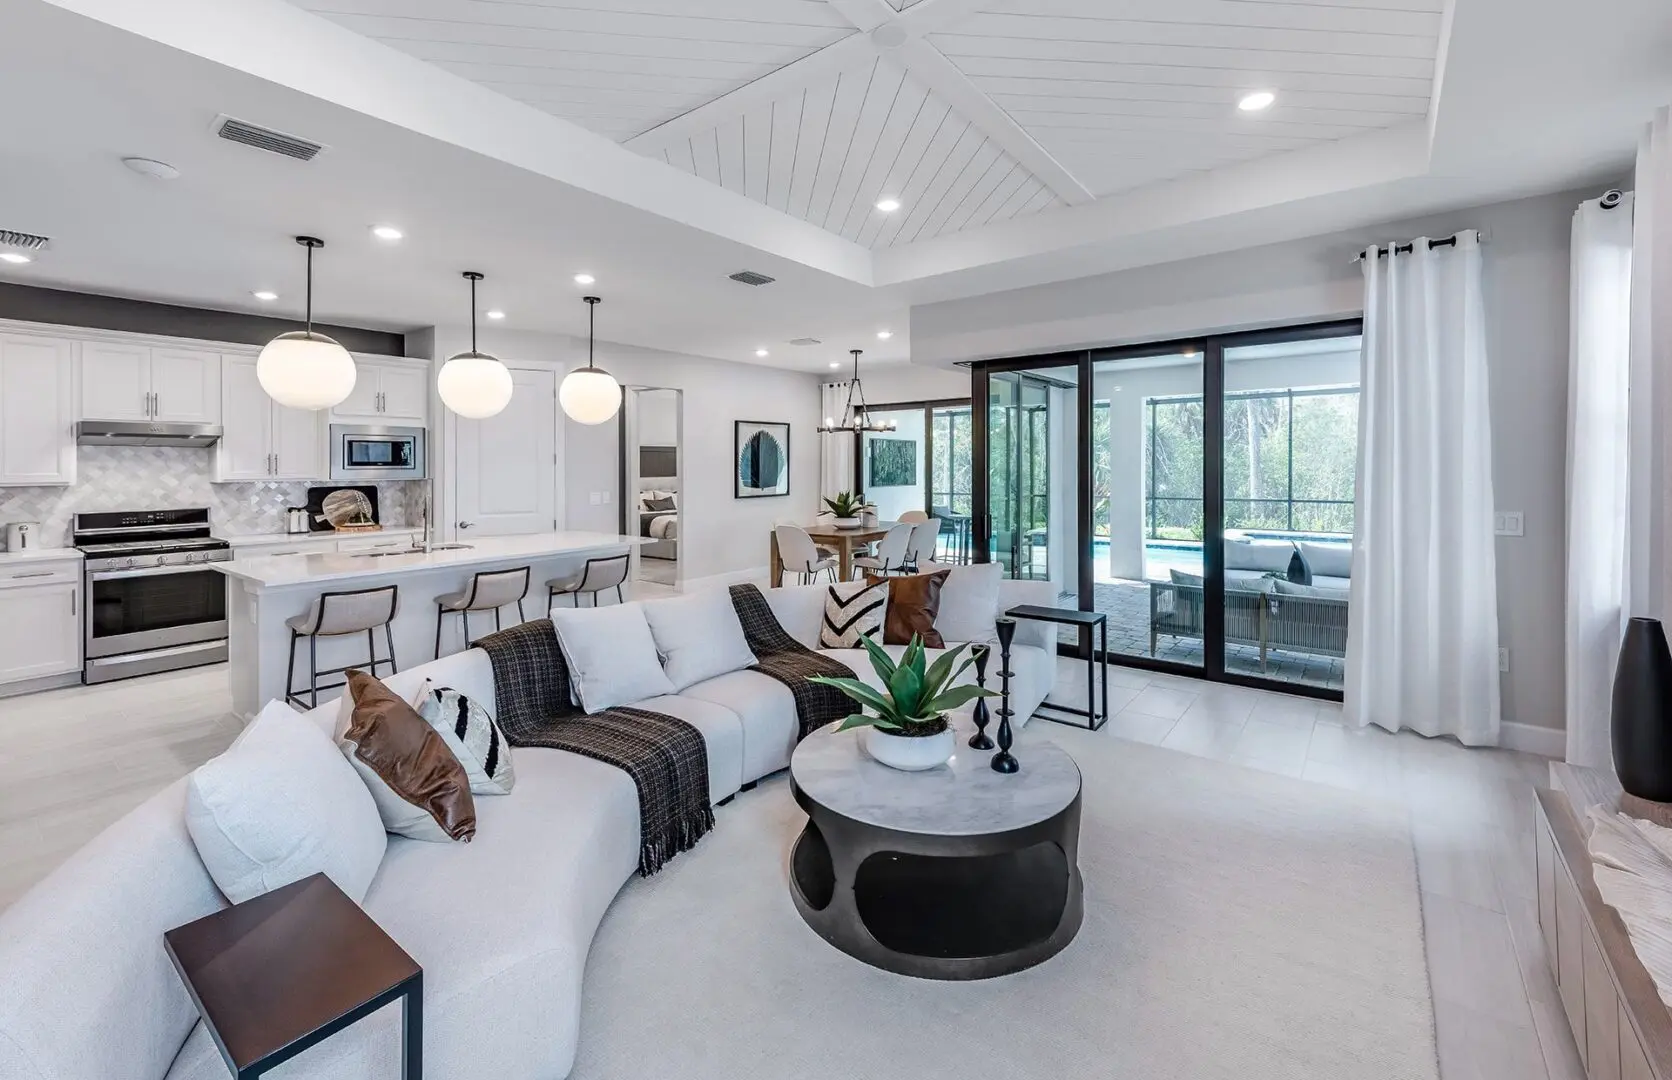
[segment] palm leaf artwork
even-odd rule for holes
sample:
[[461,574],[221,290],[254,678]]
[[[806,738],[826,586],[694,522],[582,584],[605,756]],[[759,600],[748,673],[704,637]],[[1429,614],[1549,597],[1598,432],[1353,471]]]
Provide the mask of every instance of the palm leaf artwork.
[[859,638],[884,689],[878,689],[854,678],[811,676],[811,681],[837,688],[860,706],[860,711],[845,718],[837,728],[838,732],[870,725],[900,736],[925,737],[938,734],[947,728],[945,713],[980,697],[998,697],[997,692],[973,685],[951,686],[974,661],[973,655],[957,661],[968,645],[960,645],[942,654],[930,665],[920,636],[914,635],[897,663],[867,635]]

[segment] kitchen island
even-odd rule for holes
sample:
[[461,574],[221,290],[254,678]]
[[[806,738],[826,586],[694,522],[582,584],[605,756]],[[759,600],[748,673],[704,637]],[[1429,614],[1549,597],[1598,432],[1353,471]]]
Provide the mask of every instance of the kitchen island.
[[[502,537],[478,537],[463,545],[439,545],[431,550],[388,550],[238,558],[211,566],[227,577],[230,676],[234,711],[247,722],[269,701],[285,697],[292,636],[285,620],[307,612],[321,594],[398,585],[398,609],[391,627],[396,661],[402,670],[435,658],[436,597],[466,589],[474,573],[530,566],[530,584],[524,608],[527,619],[542,618],[547,612],[547,580],[578,576],[588,558],[619,554],[646,542],[643,538],[591,532],[556,532]],[[366,634],[317,638],[317,667],[322,670],[367,662]],[[442,652],[449,653],[464,647],[460,617],[450,614],[443,623]],[[308,666],[307,640],[297,643],[296,683],[306,686]],[[476,637],[493,630],[493,613],[472,614],[471,627]],[[507,627],[517,620],[515,605],[501,613]],[[385,638],[381,631],[376,635],[379,658],[384,656]],[[339,689],[320,694],[322,701],[339,696]]]

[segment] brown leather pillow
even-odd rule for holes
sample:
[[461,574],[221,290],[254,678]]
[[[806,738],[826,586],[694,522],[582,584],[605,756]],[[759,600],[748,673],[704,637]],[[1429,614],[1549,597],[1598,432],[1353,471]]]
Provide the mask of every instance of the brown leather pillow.
[[362,671],[349,671],[347,691],[353,702],[352,715],[340,741],[345,753],[371,791],[387,831],[419,839],[438,841],[469,841],[476,832],[476,815],[467,772],[437,732],[405,701],[376,678]]
[[941,592],[951,570],[943,570],[927,574],[867,579],[870,584],[887,581],[889,589],[883,633],[883,645],[908,645],[914,634],[921,636],[924,646],[930,648],[945,648],[945,642],[934,626],[939,610]]

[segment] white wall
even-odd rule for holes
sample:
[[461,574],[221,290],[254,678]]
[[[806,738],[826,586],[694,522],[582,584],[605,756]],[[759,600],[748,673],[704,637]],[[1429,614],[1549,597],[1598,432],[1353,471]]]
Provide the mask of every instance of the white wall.
[[[819,469],[819,380],[814,376],[599,341],[596,362],[626,384],[683,390],[684,428],[680,555],[683,580],[762,570],[768,565],[770,528],[778,520],[810,521],[816,512]],[[619,419],[596,427],[565,422],[560,441],[566,529],[619,532]],[[734,499],[733,424],[736,419],[790,423],[790,494],[784,498]],[[556,361],[569,370],[585,363],[586,339],[483,327],[479,347],[505,360]],[[408,343],[444,357],[469,346],[468,327],[438,327],[429,335],[412,335]],[[608,493],[609,503],[591,504],[592,492]]]
[[647,390],[639,391],[637,398],[638,443],[642,446],[672,446],[678,443],[678,417],[679,395],[670,391]]
[[911,333],[915,361],[924,363],[1179,337],[1197,333],[1355,316],[1362,310],[1362,278],[1352,256],[1371,242],[1447,235],[1465,228],[1484,229],[1496,504],[1525,514],[1525,537],[1499,539],[1497,551],[1500,641],[1511,650],[1511,671],[1503,681],[1504,720],[1556,728],[1563,726],[1563,584],[1565,576],[1565,466],[1570,232],[1572,211],[1581,200],[1600,193],[1586,190],[1522,200],[1159,266],[913,308]]
[[[900,514],[910,510],[925,510],[925,485],[927,478],[927,435],[923,410],[880,411],[875,414],[878,420],[894,420],[899,426],[897,431],[889,435],[866,434],[863,464],[864,493],[876,505],[879,520],[898,520]],[[880,487],[870,483],[870,444],[875,441],[914,440],[916,444],[917,481],[915,485]]]

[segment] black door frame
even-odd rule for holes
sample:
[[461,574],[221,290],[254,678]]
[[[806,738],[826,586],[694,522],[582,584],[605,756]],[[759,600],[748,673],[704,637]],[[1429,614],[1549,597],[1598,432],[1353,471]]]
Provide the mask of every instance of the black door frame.
[[[1095,571],[1093,555],[1092,428],[1095,392],[1092,380],[1095,362],[1197,351],[1202,356],[1204,541],[1203,545],[1204,623],[1203,664],[1199,667],[1156,658],[1115,653],[1094,656],[1106,663],[1325,700],[1342,701],[1342,691],[1225,671],[1223,542],[1209,542],[1207,538],[1224,537],[1224,358],[1227,350],[1257,345],[1290,343],[1362,335],[1362,318],[1350,318],[1232,333],[1199,335],[1160,341],[971,362],[973,530],[972,557],[975,562],[991,562],[989,374],[1075,366],[1079,375],[1077,400],[1079,477],[1077,499],[1080,610],[1095,610]],[[1059,643],[1059,654],[1084,657],[1081,649]]]

